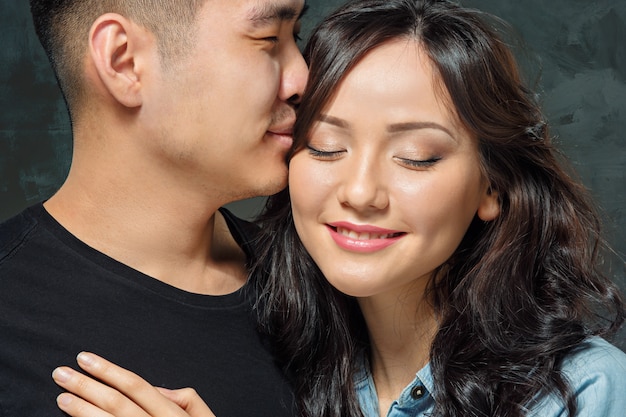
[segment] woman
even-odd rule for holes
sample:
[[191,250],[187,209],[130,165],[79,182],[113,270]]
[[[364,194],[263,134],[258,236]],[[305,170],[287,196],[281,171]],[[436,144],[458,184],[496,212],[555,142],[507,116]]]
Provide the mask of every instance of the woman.
[[[514,59],[485,16],[447,1],[387,0],[357,0],[336,11],[317,28],[305,51],[310,67],[309,88],[304,97],[295,134],[297,141],[290,163],[290,189],[271,198],[263,216],[264,230],[260,259],[254,274],[260,288],[259,317],[295,387],[303,416],[387,415],[480,416],[621,416],[626,406],[626,355],[599,337],[615,331],[624,320],[624,310],[617,288],[599,272],[599,223],[584,188],[563,170],[532,92],[523,86]],[[136,377],[90,354],[93,363],[85,369],[115,386],[145,409],[165,399]],[[114,414],[133,403],[117,392],[77,376],[82,384],[60,383]],[[165,394],[199,408],[200,399],[186,391]],[[94,393],[110,393],[116,405],[103,404]],[[198,417],[210,411],[187,408],[188,415]],[[83,415],[71,408],[61,408],[73,416]],[[140,387],[128,390],[128,380]]]

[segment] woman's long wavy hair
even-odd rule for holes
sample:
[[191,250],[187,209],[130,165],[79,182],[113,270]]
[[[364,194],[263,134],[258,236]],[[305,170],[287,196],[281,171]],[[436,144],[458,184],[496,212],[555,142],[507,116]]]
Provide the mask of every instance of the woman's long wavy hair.
[[[431,298],[440,326],[431,347],[430,364],[434,379],[435,416],[521,416],[541,395],[558,394],[573,417],[577,407],[568,383],[558,369],[564,357],[592,335],[605,335],[617,329],[624,320],[624,310],[617,287],[603,275],[599,262],[600,222],[585,188],[562,168],[562,162],[549,137],[547,126],[532,92],[524,86],[511,51],[497,33],[494,18],[447,1],[423,0],[356,0],[339,9],[317,26],[304,52],[310,66],[309,87],[303,97],[295,132],[297,150],[306,142],[307,134],[344,77],[368,52],[390,40],[400,38],[418,41],[428,54],[460,120],[478,138],[482,169],[499,200],[501,215],[489,224],[475,219],[454,255],[436,271],[429,285]],[[355,301],[331,288],[304,248],[294,229],[288,190],[271,197],[261,217],[265,229],[259,244],[259,260],[253,272],[260,291],[259,318],[294,386],[303,416],[359,416],[360,412],[354,390],[355,355],[368,344],[366,330]]]

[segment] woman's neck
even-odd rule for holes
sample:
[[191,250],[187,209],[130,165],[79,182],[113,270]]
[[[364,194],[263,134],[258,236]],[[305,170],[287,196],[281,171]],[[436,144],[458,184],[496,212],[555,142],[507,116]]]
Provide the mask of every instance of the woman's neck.
[[437,330],[437,325],[432,307],[423,297],[424,291],[416,291],[408,292],[404,291],[359,299],[359,303],[367,325],[370,339],[371,349],[370,366],[378,397],[381,416],[385,416],[392,402],[398,398],[404,388],[413,381],[417,372],[428,363],[431,343]]

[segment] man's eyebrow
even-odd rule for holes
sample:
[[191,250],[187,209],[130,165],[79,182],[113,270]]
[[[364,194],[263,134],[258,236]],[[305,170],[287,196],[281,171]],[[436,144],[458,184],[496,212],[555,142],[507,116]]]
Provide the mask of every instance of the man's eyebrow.
[[282,3],[273,2],[268,4],[266,3],[254,8],[249,14],[248,18],[255,27],[267,25],[276,21],[282,21],[299,20],[305,14],[309,7],[306,3],[300,11],[295,6]]

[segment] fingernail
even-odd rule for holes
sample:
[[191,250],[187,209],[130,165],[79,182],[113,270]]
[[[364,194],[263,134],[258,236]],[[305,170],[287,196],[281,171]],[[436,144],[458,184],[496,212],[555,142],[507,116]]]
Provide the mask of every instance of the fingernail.
[[70,372],[65,369],[61,368],[56,368],[53,372],[52,376],[54,380],[61,382],[66,382],[70,379],[71,375]]
[[94,356],[86,352],[80,352],[77,357],[77,361],[83,365],[87,366],[91,366],[94,364],[95,360]]
[[57,398],[57,402],[59,406],[67,406],[71,403],[73,398],[72,397],[71,395],[65,393],[61,393]]

